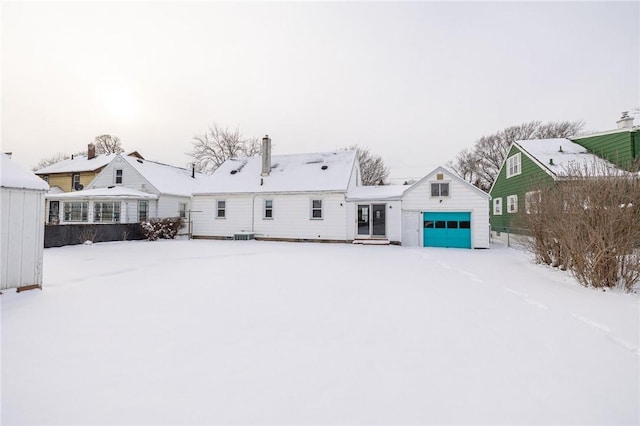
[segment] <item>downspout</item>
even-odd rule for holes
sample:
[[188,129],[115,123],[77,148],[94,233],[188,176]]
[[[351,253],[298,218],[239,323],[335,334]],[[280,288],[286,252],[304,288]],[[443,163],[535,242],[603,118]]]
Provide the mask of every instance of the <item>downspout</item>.
[[254,231],[255,213],[255,201],[257,194],[255,193],[253,194],[252,203],[252,212],[251,229],[252,234]]

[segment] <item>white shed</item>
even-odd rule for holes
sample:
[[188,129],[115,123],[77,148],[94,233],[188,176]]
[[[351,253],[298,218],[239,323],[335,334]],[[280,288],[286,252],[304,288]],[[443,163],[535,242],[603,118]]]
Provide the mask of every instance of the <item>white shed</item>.
[[0,290],[12,288],[23,289],[41,287],[42,283],[42,276],[44,241],[44,218],[45,192],[49,189],[49,185],[35,174],[12,161],[9,155],[1,153],[1,176],[0,180],[1,198],[1,238],[0,255],[1,259],[0,280]]
[[489,206],[490,195],[460,178],[454,173],[442,167],[438,167],[419,181],[407,189],[402,196],[402,245],[411,246],[436,247],[489,248],[490,243]]

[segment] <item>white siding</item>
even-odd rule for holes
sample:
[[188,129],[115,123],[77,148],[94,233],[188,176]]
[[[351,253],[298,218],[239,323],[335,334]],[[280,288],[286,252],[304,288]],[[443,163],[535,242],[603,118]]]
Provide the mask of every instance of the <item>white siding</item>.
[[157,214],[153,217],[158,217],[162,218],[167,217],[177,217],[179,214],[179,207],[180,203],[187,203],[187,210],[191,208],[191,198],[189,197],[172,196],[166,195],[160,195],[158,200],[157,207]]
[[[436,173],[432,173],[409,189],[404,195],[402,207],[405,212],[419,213],[428,211],[435,212],[471,212],[472,248],[489,248],[489,200],[469,184],[465,184],[445,173],[442,181],[436,180]],[[431,197],[430,182],[450,182],[450,195],[446,197]],[[411,224],[403,225],[403,235],[411,233]],[[408,245],[410,241],[403,241],[403,245]],[[420,233],[420,246],[422,243],[422,233]],[[422,220],[418,220],[418,227],[422,224]]]
[[1,218],[1,240],[0,253],[1,257],[0,282],[0,290],[36,284],[42,285],[42,264],[44,241],[44,192],[36,191],[1,188],[2,213]]
[[115,181],[116,169],[123,169],[123,182],[121,186],[149,193],[158,194],[158,191],[150,185],[148,181],[124,159],[120,157],[117,157],[112,160],[98,176],[88,185],[86,189],[100,188],[104,188],[115,185]]
[[[207,196],[197,195],[193,197],[194,209],[200,212],[194,213],[193,236],[230,237],[239,232],[255,232],[257,237],[270,238],[336,240],[347,241],[346,206],[343,193],[308,194],[254,194]],[[311,219],[311,199],[323,199],[323,218],[319,220]],[[263,211],[265,199],[273,200],[273,219],[265,219]],[[226,215],[224,219],[216,218],[216,205],[219,200],[226,201]]]

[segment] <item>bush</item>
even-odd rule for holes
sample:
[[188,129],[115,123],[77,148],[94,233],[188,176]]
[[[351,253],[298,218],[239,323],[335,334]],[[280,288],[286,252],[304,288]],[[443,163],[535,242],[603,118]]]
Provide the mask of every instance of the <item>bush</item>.
[[174,239],[185,222],[181,217],[172,217],[170,218],[153,218],[148,221],[141,222],[140,224],[143,233],[148,240],[153,241],[160,239]]
[[531,249],[539,262],[570,271],[582,285],[598,288],[620,287],[629,292],[634,290],[640,279],[640,175],[615,173],[598,165],[592,169],[587,168],[571,170],[570,178],[562,180],[551,186],[541,189],[529,202],[529,214],[523,212],[519,218],[529,231]]

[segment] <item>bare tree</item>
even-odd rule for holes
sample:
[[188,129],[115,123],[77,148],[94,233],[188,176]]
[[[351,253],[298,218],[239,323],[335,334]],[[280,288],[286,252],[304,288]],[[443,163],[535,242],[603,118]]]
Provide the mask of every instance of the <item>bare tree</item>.
[[96,154],[118,154],[124,152],[120,139],[116,136],[105,134],[103,135],[95,136],[94,143],[96,150]]
[[359,147],[358,145],[351,145],[343,149],[347,150],[356,150],[360,168],[362,185],[367,186],[384,185],[389,175],[389,170],[385,165],[381,156],[372,154],[368,148]]
[[529,231],[528,245],[539,262],[570,271],[582,285],[594,287],[619,287],[631,292],[640,281],[640,176],[611,168],[602,161],[592,165],[572,166],[567,172],[570,177],[551,185],[540,185],[538,191],[528,193],[525,211],[518,213],[517,221]]
[[472,149],[465,148],[456,158],[448,164],[454,171],[476,186],[488,192],[496,178],[512,143],[519,140],[558,138],[565,138],[579,134],[584,129],[584,121],[564,121],[543,123],[538,120],[508,127],[493,134],[482,137],[476,141]]
[[228,159],[240,156],[254,156],[260,154],[260,144],[258,138],[244,139],[238,128],[231,132],[227,127],[223,128],[214,123],[204,134],[194,137],[192,143],[193,149],[188,155],[192,157],[197,171],[205,173],[212,173],[223,163]]

